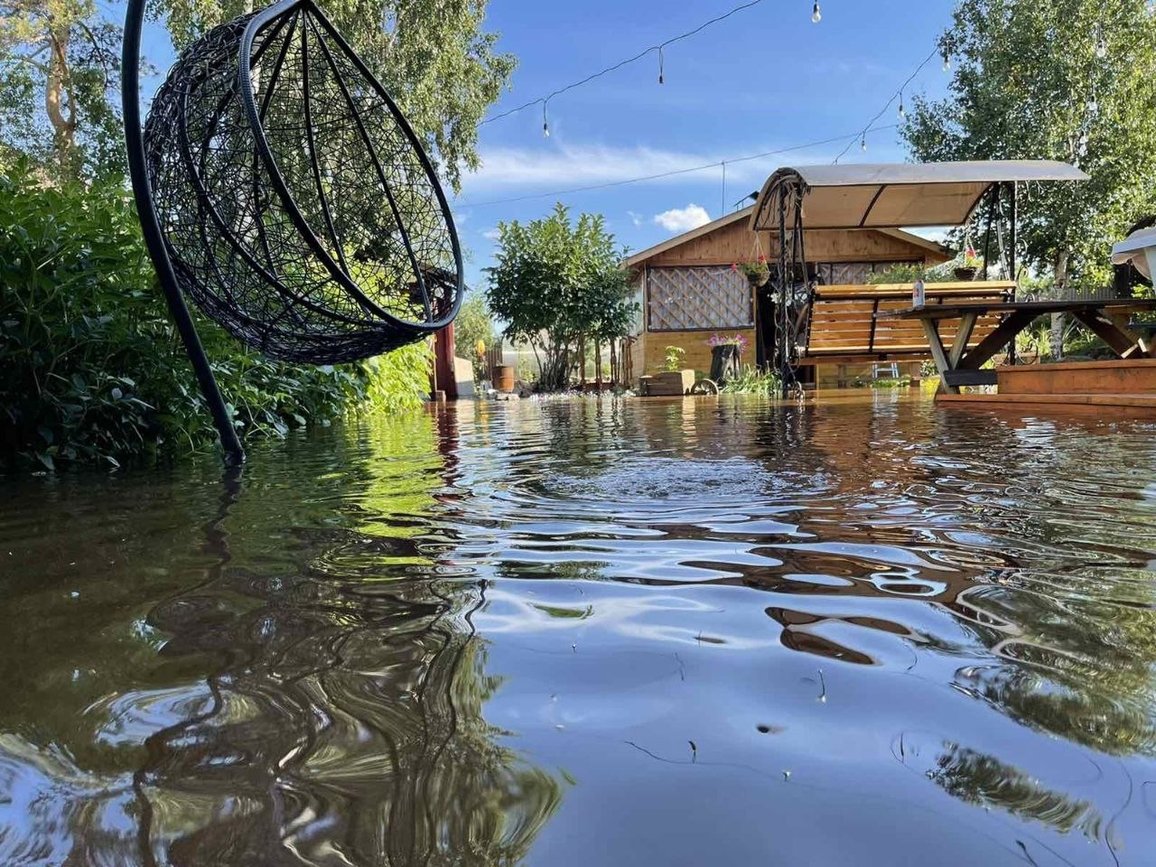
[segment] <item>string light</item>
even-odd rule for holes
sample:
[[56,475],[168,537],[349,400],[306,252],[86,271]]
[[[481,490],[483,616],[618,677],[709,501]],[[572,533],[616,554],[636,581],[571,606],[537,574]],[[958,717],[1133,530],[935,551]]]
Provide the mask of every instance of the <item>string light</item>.
[[[722,165],[718,161],[647,175],[583,186],[532,193],[513,197],[473,202],[468,201],[456,203],[465,208],[476,208],[502,205],[545,198],[552,198],[613,188],[716,169]],[[855,138],[860,136],[860,132],[855,132],[734,158],[725,161],[729,165],[815,148],[837,143],[848,143],[853,145]],[[869,132],[879,132],[897,129],[895,123],[870,128]]]
[[512,115],[544,102],[569,91],[582,86],[640,60],[653,52],[660,52],[664,47],[692,37],[706,29],[744,11],[760,5],[767,0],[747,0],[704,22],[692,29],[645,48],[634,55],[590,74],[581,79],[559,88],[547,94],[481,120],[478,125],[487,124]]
[[822,15],[819,2],[815,0],[811,17],[812,23],[817,24],[821,21]]
[[1096,45],[1095,50],[1095,56],[1099,59],[1106,59],[1108,52],[1108,47],[1106,42],[1102,36],[1101,36]]
[[660,46],[658,50],[659,62],[659,67],[658,82],[660,85],[664,84],[664,56],[662,47]]
[[902,89],[899,96],[898,112],[898,116],[901,120],[906,118],[906,113],[904,105]]
[[942,51],[942,68],[944,72],[949,72],[951,68],[951,59],[949,50],[945,47]]
[[[875,124],[890,108],[897,98],[902,102],[902,95],[920,73],[936,56],[940,52],[940,48],[933,48],[929,52],[878,111],[862,129],[860,136],[861,149],[866,150],[865,134],[876,129]],[[854,138],[850,138],[846,145],[833,161],[835,165],[854,146]]]
[[547,104],[543,101],[543,135],[546,139],[550,137],[550,133],[547,115]]

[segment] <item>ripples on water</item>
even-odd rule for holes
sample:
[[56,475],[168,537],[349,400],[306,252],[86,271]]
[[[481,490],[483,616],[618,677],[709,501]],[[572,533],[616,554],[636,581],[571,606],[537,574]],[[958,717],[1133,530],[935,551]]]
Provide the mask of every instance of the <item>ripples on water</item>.
[[209,462],[194,471],[0,481],[0,863],[5,865],[754,864],[1156,864],[1156,587],[1156,428],[1141,423],[1059,422],[947,411],[884,393],[802,408],[739,400],[533,402],[472,405],[259,447],[240,481],[222,482]]

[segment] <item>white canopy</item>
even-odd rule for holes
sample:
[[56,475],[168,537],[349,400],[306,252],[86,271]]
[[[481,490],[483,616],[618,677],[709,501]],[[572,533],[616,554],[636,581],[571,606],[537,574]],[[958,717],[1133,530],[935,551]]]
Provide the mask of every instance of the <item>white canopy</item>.
[[1123,240],[1114,245],[1112,249],[1111,261],[1113,265],[1119,265],[1132,264],[1141,275],[1150,280],[1156,272],[1156,227],[1136,231]]
[[1036,181],[1085,181],[1089,177],[1077,168],[1061,162],[1038,160],[1008,160],[911,164],[861,164],[784,167],[775,171],[765,182],[750,221],[753,230],[778,229],[778,208],[772,205],[786,186],[803,183],[805,191],[803,202],[803,227],[810,229],[893,228],[929,226],[953,226],[965,224],[986,192],[996,183]]

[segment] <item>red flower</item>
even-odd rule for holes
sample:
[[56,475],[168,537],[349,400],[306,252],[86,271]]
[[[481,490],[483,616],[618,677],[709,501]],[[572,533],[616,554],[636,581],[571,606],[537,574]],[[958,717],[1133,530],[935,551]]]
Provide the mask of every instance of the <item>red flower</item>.
[[737,263],[732,263],[731,270],[734,271],[738,271],[738,267]]
[[758,257],[758,262],[761,263],[765,264],[767,260],[766,259],[765,255],[761,254]]

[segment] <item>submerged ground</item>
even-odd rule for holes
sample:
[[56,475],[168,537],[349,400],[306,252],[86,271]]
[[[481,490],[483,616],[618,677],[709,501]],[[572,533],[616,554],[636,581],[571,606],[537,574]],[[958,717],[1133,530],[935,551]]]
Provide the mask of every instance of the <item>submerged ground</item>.
[[258,447],[241,480],[223,481],[211,461],[183,471],[0,481],[0,864],[358,865],[463,864],[1156,864],[1156,425],[1048,420],[944,410],[888,391],[800,407],[740,398],[471,404]]

